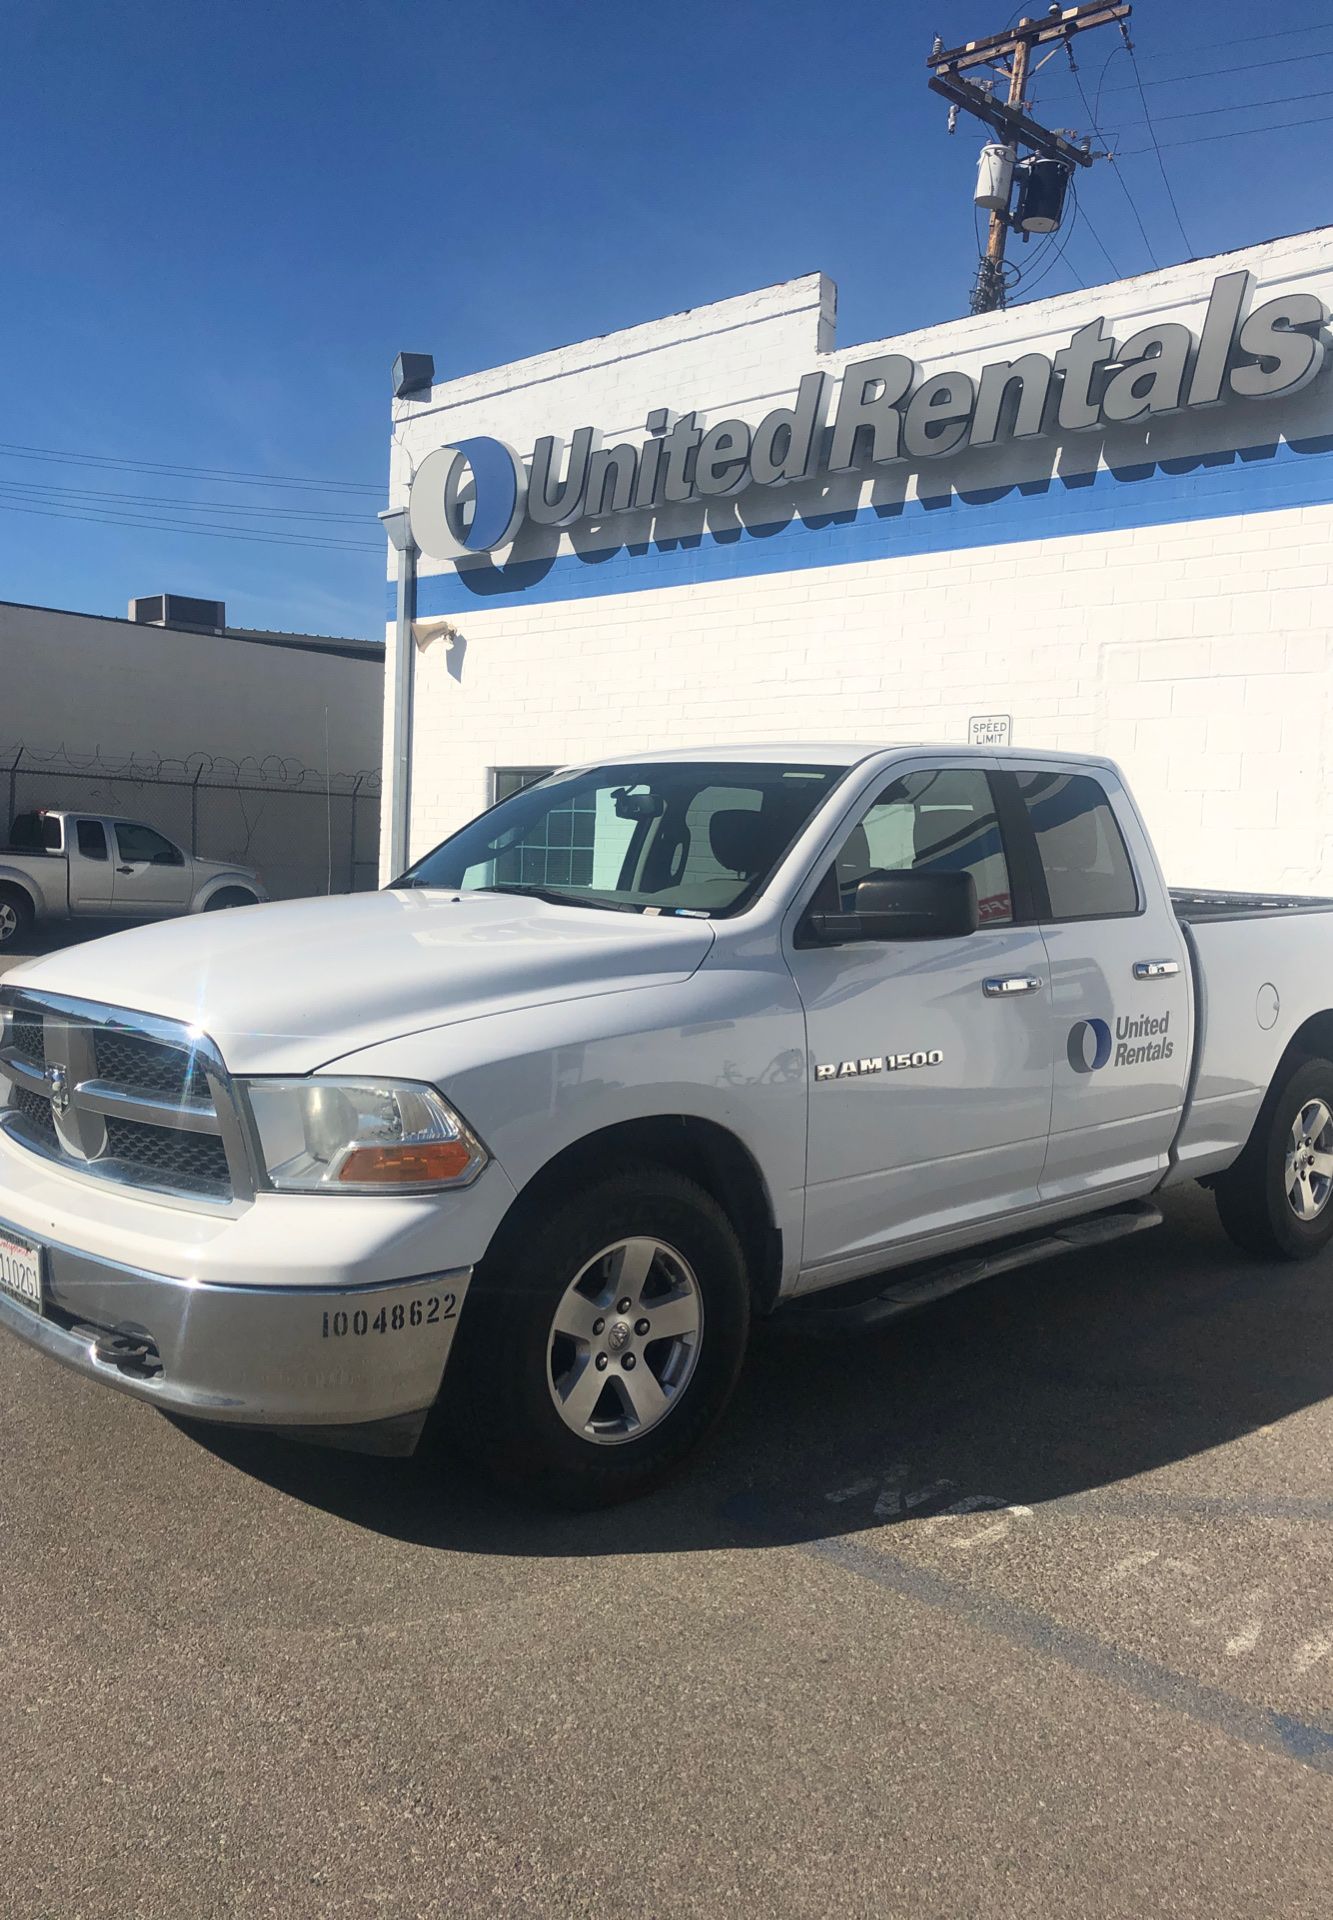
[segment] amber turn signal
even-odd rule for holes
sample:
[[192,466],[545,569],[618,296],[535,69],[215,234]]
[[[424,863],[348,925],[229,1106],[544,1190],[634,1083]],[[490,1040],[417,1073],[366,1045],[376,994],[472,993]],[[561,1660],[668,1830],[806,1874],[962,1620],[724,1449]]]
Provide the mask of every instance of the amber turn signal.
[[455,1139],[417,1144],[391,1144],[355,1148],[347,1155],[337,1173],[338,1182],[360,1185],[434,1185],[456,1182],[468,1173],[473,1159],[472,1149],[465,1140]]

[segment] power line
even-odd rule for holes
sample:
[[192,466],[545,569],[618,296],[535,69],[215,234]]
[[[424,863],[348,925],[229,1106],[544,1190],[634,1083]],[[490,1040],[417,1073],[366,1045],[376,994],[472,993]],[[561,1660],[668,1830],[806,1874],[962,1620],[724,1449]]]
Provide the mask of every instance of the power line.
[[1178,206],[1166,169],[1159,140],[1150,116],[1136,55],[1132,45],[1126,36],[1126,43],[1148,130],[1156,156],[1163,184],[1187,254],[1194,258],[1196,252],[1185,230]]
[[0,479],[0,494],[29,495],[59,503],[90,504],[110,503],[127,507],[165,507],[184,512],[219,512],[234,516],[239,515],[324,522],[350,523],[368,530],[372,517],[369,511],[348,513],[215,501],[184,500],[175,497],[146,495],[110,490],[60,487],[42,482]]
[[381,544],[234,529],[208,528],[195,524],[107,515],[72,507],[26,505],[0,498],[0,511],[77,520],[93,523],[155,531],[181,532],[197,536],[246,542],[351,552],[384,553]]
[[1093,120],[1095,125],[1099,115],[1103,88],[1107,72],[1116,55],[1124,52],[1124,44],[1122,39],[1114,45],[1103,64],[1099,76],[1093,111]]
[[1082,207],[1075,186],[1074,195],[1074,220],[1081,219],[1105,260],[1114,278],[1118,279],[1124,277],[1103,242],[1090,217]]
[[330,492],[353,492],[383,494],[384,486],[338,480],[321,481],[305,477],[263,474],[238,470],[214,469],[148,461],[139,461],[78,451],[62,450],[0,442],[0,456],[28,458],[135,472],[168,474],[178,477],[222,480],[229,483],[294,488]]
[[[1327,99],[1329,94],[1329,87],[1324,87],[1304,93],[1247,100],[1242,103],[1230,104],[1213,108],[1193,109],[1171,114],[1159,114],[1155,117],[1159,122],[1247,111],[1251,108],[1263,105],[1288,104],[1314,99]],[[1130,127],[1135,127],[1137,123],[1129,122]]]
[[[1025,292],[1030,293],[1034,287],[1047,277],[1054,267],[1060,264],[1073,233],[1077,218],[1077,207],[1061,243],[1052,257],[1032,281],[1022,281]],[[1086,290],[1086,284],[1069,262],[1065,262],[1067,268],[1079,287]]]
[[1139,230],[1154,269],[1160,265],[1148,235],[1138,208],[1120,171],[1114,164],[1117,156],[1113,154],[1109,156],[1112,163],[1114,175],[1121,187]]
[[[1237,73],[1246,73],[1289,64],[1306,64],[1310,59],[1333,58],[1333,48],[1260,62],[1250,62],[1214,69],[1201,70],[1187,74],[1156,79],[1150,79],[1142,84],[1152,87],[1180,84]],[[1108,87],[1105,92],[1114,93],[1134,90],[1135,82]]]
[[[1186,139],[1161,143],[1166,150],[1225,140],[1325,123],[1333,119],[1333,113],[1307,117],[1289,122],[1269,123],[1255,128],[1231,129],[1223,132],[1193,136]],[[1133,157],[1153,151],[1152,146],[1124,150],[1118,157]]]
[[[1122,175],[1116,169],[1115,174],[1135,219],[1154,267],[1158,265],[1157,259],[1138,208]],[[1071,71],[1082,103],[1089,116],[1092,130],[1105,147],[1111,144],[1098,126],[1095,110],[1089,105],[1078,68],[1071,58]],[[1104,246],[1098,239],[1098,244],[1117,278],[1121,277]],[[1116,51],[1124,50],[1126,44],[1124,40],[1107,58],[1107,66]],[[1107,69],[1104,64],[1103,75]]]
[[1284,37],[1291,37],[1312,32],[1333,30],[1333,22],[1325,21],[1308,23],[1303,26],[1270,31],[1257,34],[1247,34],[1247,41],[1252,42],[1264,41]]

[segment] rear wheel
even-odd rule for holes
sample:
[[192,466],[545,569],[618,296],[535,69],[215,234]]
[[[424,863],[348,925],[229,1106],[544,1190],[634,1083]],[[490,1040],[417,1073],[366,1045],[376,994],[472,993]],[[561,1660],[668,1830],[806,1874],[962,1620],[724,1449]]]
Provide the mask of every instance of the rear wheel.
[[205,911],[215,911],[257,904],[256,896],[243,888],[223,888],[205,903]]
[[526,1495],[567,1507],[597,1507],[635,1496],[665,1477],[689,1454],[720,1415],[736,1383],[749,1331],[749,1289],[742,1250],[727,1215],[701,1187],[669,1170],[646,1168],[607,1176],[577,1191],[544,1215],[505,1231],[479,1271],[465,1305],[445,1387],[444,1411],[457,1439],[479,1464]]
[[0,887],[0,951],[16,945],[32,930],[35,919],[32,905],[26,894],[14,887]]
[[1250,1140],[1240,1159],[1215,1181],[1215,1196],[1221,1220],[1230,1237],[1246,1250],[1262,1256],[1299,1260],[1314,1257],[1333,1239],[1333,1062],[1317,1057],[1296,1063],[1269,1093]]

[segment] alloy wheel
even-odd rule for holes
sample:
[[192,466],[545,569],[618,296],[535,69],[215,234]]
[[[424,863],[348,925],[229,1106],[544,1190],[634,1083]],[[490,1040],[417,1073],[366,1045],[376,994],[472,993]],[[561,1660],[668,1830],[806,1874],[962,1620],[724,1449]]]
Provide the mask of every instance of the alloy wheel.
[[588,1261],[566,1288],[552,1321],[547,1360],[548,1385],[560,1418],[578,1437],[602,1445],[621,1444],[639,1439],[663,1420],[690,1381],[699,1356],[703,1330],[703,1299],[694,1271],[679,1252],[657,1238],[638,1236],[615,1242]]
[[1299,1220],[1310,1223],[1322,1214],[1333,1192],[1333,1114],[1324,1100],[1315,1098],[1305,1102],[1294,1119],[1285,1160],[1285,1186],[1289,1205]]

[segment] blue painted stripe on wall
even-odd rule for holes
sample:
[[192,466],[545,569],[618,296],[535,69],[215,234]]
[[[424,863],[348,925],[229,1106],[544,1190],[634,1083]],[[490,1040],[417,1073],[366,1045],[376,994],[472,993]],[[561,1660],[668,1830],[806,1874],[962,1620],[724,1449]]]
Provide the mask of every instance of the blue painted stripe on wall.
[[1333,436],[1123,467],[830,514],[795,516],[775,525],[662,538],[600,551],[498,565],[483,563],[417,580],[418,616],[452,615],[489,605],[559,602],[916,554],[936,553],[1073,535],[1104,533],[1333,502]]

